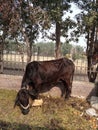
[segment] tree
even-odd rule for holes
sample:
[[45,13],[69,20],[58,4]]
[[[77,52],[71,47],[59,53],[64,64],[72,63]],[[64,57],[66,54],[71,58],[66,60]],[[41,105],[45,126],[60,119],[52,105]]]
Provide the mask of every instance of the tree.
[[[80,0],[78,4],[81,9],[83,10],[81,14],[77,15],[78,27],[80,31],[80,33],[83,33],[81,34],[85,33],[87,41],[87,49],[86,53],[87,52],[88,68],[88,77],[90,82],[94,82],[96,78],[97,74],[97,71],[98,65],[96,69],[93,65],[94,56],[97,55],[98,55],[98,0]],[[96,60],[95,62],[97,62]]]
[[80,0],[82,1],[79,1],[78,6],[81,7],[79,8],[83,10],[80,15],[79,13],[77,16],[76,15],[78,23],[78,27],[80,35],[85,33],[86,37],[85,37],[87,40],[87,55],[93,54],[92,53],[96,50],[93,50],[97,47],[93,46],[93,43],[97,44],[96,42],[98,39],[98,0],[92,0],[94,1],[90,0],[85,0],[87,1]]
[[[1,28],[3,24],[4,25],[2,30],[3,30],[3,36],[5,36],[4,32],[7,33],[7,37],[15,40],[17,44],[20,41],[25,41],[27,48],[27,62],[30,62],[32,54],[32,44],[33,44],[35,39],[36,39],[38,35],[40,30],[40,26],[46,27],[45,23],[48,19],[46,13],[40,7],[40,6],[35,7],[33,6],[33,2],[30,0],[14,0],[8,1],[4,0],[4,1],[2,0],[0,4],[1,4],[0,11],[0,21],[2,25],[1,24]],[[6,7],[8,7],[7,9],[6,11]],[[6,30],[5,32],[4,30],[5,28]],[[5,40],[5,37],[4,38]]]
[[[44,11],[39,7],[35,7],[34,9],[33,3],[29,0],[24,0],[20,1],[16,0],[19,2],[17,4],[16,2],[16,7],[14,8],[14,14],[16,14],[15,12],[17,12],[18,19],[17,17],[16,23],[18,20],[19,24],[18,23],[19,27],[16,24],[16,28],[18,28],[14,31],[15,37],[18,33],[18,36],[21,35],[22,40],[26,42],[27,50],[27,62],[30,62],[31,61],[32,51],[32,46],[34,42],[34,41],[37,37],[38,36],[40,29],[39,31],[39,26],[42,25],[43,27],[44,22],[43,22],[46,15]],[[19,36],[18,39],[19,41]]]
[[[39,34],[39,32],[46,34],[44,31],[45,30],[49,28],[50,28],[50,23],[55,26],[55,33],[53,33],[49,36],[48,37],[56,42],[55,47],[55,57],[57,58],[61,57],[61,46],[62,46],[60,38],[63,36],[67,38],[68,36],[67,34],[69,29],[74,27],[76,25],[74,21],[67,17],[63,18],[64,14],[65,16],[67,12],[70,11],[70,6],[71,8],[70,1],[68,0],[56,0],[58,1],[52,0],[41,0],[43,1],[37,0],[13,0],[8,1],[4,0],[5,1],[1,0],[1,10],[0,14],[1,20],[0,20],[4,28],[2,28],[3,32],[5,32],[3,36],[7,35],[6,36],[14,39],[18,44],[18,41],[22,41],[21,40],[26,42],[27,49],[27,53],[28,59],[27,57],[27,62],[30,62],[32,54],[32,45],[37,38]],[[8,7],[7,12],[7,14],[5,10],[6,10],[6,6]],[[73,1],[77,1],[75,0],[70,0]],[[2,12],[3,10],[3,14]],[[4,31],[5,30],[7,31]],[[4,38],[5,40],[5,37]]]
[[70,19],[71,18],[65,18],[63,21],[63,17],[67,12],[68,11],[69,11],[71,6],[69,0],[56,0],[58,1],[52,0],[53,1],[46,0],[48,1],[44,0],[40,1],[41,0],[36,0],[38,1],[35,1],[34,5],[38,6],[42,6],[40,7],[42,8],[46,11],[47,11],[48,14],[51,21],[51,24],[55,25],[55,33],[53,33],[49,36],[47,37],[50,38],[52,41],[53,39],[56,43],[55,44],[55,57],[57,58],[61,57],[62,53],[61,55],[61,47],[62,45],[60,40],[61,36],[67,37],[67,34],[69,29],[74,27],[75,26],[75,22]]
[[0,0],[0,64],[1,72],[3,72],[3,52],[6,36],[7,38],[9,28],[9,24],[12,16],[12,12],[11,14],[12,10],[12,4],[13,6],[12,0],[8,1],[4,0]]

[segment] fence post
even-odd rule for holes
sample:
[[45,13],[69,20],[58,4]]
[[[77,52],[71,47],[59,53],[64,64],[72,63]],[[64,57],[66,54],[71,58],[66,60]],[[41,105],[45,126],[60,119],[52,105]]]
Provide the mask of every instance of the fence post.
[[0,73],[3,73],[3,40],[1,36],[0,37]]
[[37,52],[37,61],[39,61],[40,49],[40,47],[38,45]]

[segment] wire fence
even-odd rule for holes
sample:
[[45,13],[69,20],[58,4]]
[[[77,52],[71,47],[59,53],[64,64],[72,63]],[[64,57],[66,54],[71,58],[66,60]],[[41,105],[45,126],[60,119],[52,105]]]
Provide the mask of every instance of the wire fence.
[[[18,53],[13,53],[14,52],[10,53],[4,53],[3,58],[3,74],[14,75],[21,75],[21,77],[24,73],[26,64],[27,55],[26,54],[22,55]],[[75,71],[74,80],[83,81],[88,81],[87,70],[87,62],[86,57],[85,59],[81,59],[73,61],[75,65]],[[39,61],[37,60],[41,61],[50,60],[56,59],[54,57],[44,56],[32,55],[32,57],[31,61]],[[98,77],[97,78],[98,80]]]

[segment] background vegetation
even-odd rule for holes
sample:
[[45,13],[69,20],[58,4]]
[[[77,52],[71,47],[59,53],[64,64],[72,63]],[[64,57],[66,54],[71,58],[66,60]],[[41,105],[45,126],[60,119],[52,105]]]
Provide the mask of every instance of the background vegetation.
[[[64,56],[70,58],[74,60],[78,59],[83,58],[83,57],[85,53],[85,52],[84,48],[78,45],[75,45],[77,46],[71,44],[67,42],[68,43],[62,43],[62,50],[61,48],[62,52],[62,56]],[[54,57],[55,43],[53,42],[46,42],[48,43],[44,42],[39,42],[41,43],[37,43],[33,44],[32,53],[32,55],[45,56],[47,56]],[[6,41],[6,43],[4,47],[4,49],[6,52],[7,53],[15,53],[19,52],[20,53],[24,52],[26,55],[26,45],[25,47],[24,43],[18,43],[18,44],[14,41],[8,40],[10,41]]]
[[[55,45],[54,53],[56,58],[58,58],[62,56],[62,52],[66,53],[62,50],[61,36],[65,37],[65,42],[67,45],[67,41],[77,41],[78,43],[78,38],[83,34],[84,34],[87,41],[87,55],[94,53],[98,48],[97,39],[98,41],[98,0],[70,0],[57,0],[59,1],[51,0],[53,1],[45,0],[41,0],[43,1],[37,0],[13,0],[7,1],[1,0],[0,3],[0,49],[1,47],[0,54],[0,58],[2,63],[2,54],[3,49],[6,39],[13,39],[18,45],[21,41],[25,42],[26,48],[25,52],[26,52],[28,57],[26,62],[30,62],[32,54],[32,49],[34,45],[36,40],[39,36],[40,32],[42,34],[42,38],[45,37],[54,41]],[[81,10],[80,13],[75,16],[75,20],[74,20],[66,14],[74,12],[71,9],[72,4],[74,4]],[[54,28],[54,32],[49,32],[50,28]],[[69,33],[68,33],[70,29],[73,30]],[[95,43],[94,47],[93,43]]]

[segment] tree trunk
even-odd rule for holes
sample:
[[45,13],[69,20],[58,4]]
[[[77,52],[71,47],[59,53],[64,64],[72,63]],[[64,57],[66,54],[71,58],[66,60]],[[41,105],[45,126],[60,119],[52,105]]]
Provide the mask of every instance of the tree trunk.
[[26,37],[26,41],[27,49],[27,62],[28,64],[31,60],[32,56],[32,43],[30,43],[28,37]]
[[92,56],[94,52],[94,46],[95,38],[94,40],[95,36],[95,25],[92,26],[90,41],[90,46]]
[[88,56],[90,52],[90,43],[89,39],[90,35],[89,37],[90,34],[88,30],[86,38],[87,39],[87,43],[86,54]]
[[55,52],[55,58],[57,58],[57,59],[61,57],[61,44],[60,40],[61,32],[60,23],[58,22],[56,22],[56,39]]
[[28,37],[24,31],[22,31],[26,42],[27,52],[27,62],[28,64],[31,60],[32,54],[32,43],[29,42],[29,38]]

